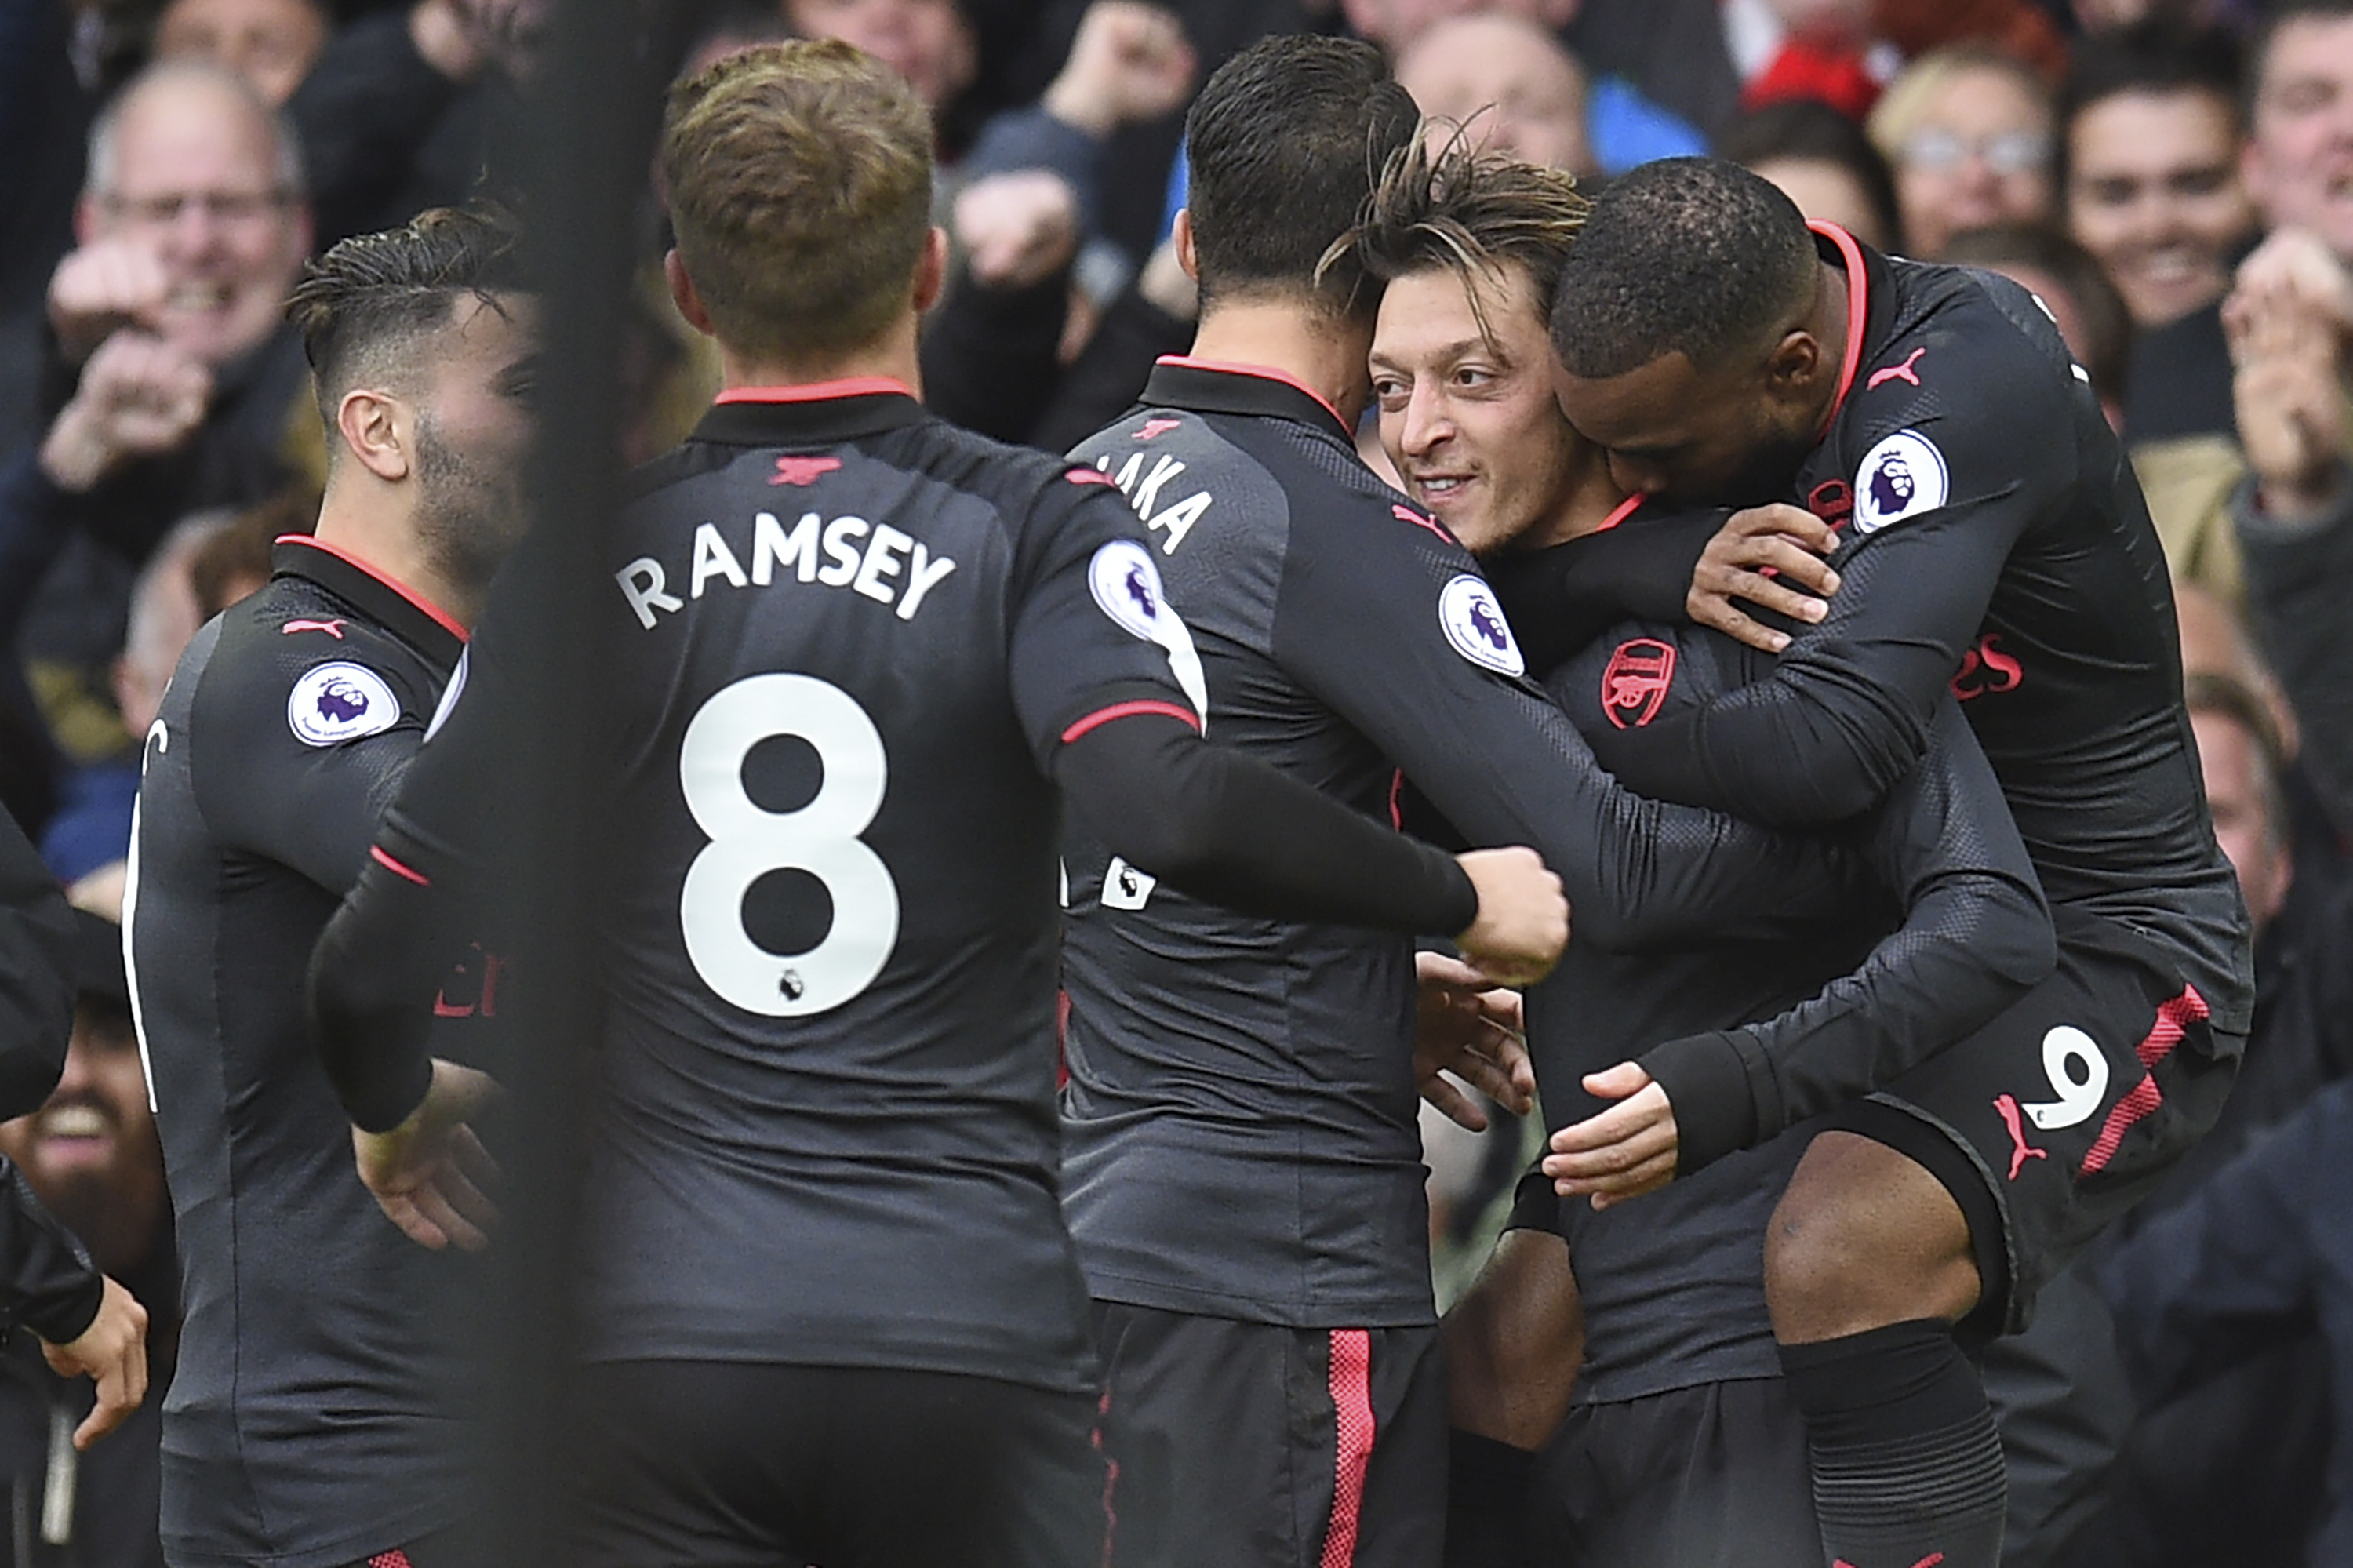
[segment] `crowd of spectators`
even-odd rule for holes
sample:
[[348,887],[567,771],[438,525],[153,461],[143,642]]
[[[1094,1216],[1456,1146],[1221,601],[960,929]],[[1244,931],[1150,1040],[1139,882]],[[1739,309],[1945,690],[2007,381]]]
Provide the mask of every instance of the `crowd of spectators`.
[[[2353,1548],[2353,1447],[2332,1436],[2353,1414],[2353,1237],[2342,1208],[2296,1195],[2353,1173],[2353,952],[2346,845],[2353,826],[2353,0],[703,0],[684,69],[745,43],[799,34],[843,37],[902,70],[935,114],[944,174],[934,207],[955,243],[954,279],[922,344],[925,399],[947,418],[997,437],[1060,450],[1125,407],[1155,355],[1186,347],[1195,301],[1166,231],[1184,197],[1180,118],[1206,72],[1255,37],[1285,30],[1351,31],[1385,48],[1416,101],[1491,145],[1599,181],[1651,158],[1711,150],[1758,170],[1807,210],[1893,252],[2008,272],[2049,307],[2126,440],[2177,581],[2192,714],[2218,827],[2257,918],[2261,1002],[2243,1087],[2211,1144],[2081,1272],[2093,1314],[2066,1313],[2078,1407],[2129,1411],[2046,1487],[2013,1486],[2042,1517],[2013,1520],[2013,1563],[2275,1563],[2339,1561]],[[304,260],[332,241],[473,194],[526,111],[545,51],[550,0],[18,0],[0,22],[0,795],[87,910],[117,918],[139,745],[179,650],[201,621],[263,579],[271,536],[305,526],[323,470],[322,439],[282,302]],[[120,974],[92,979],[59,1113],[0,1129],[34,1180],[74,1184],[74,1160],[40,1158],[42,1138],[105,1141],[100,1196],[59,1194],[150,1292],[168,1296],[139,1097],[120,1092]],[[643,278],[628,308],[626,456],[649,457],[683,434],[716,385],[716,366],[662,292],[660,203],[649,179],[642,205]],[[150,1542],[74,1544],[71,1518],[34,1519],[60,1383],[0,1361],[0,1440],[19,1563],[160,1562]],[[1441,1263],[1521,1163],[1502,1116],[1502,1144],[1433,1150]],[[100,1483],[153,1512],[153,1476]]]

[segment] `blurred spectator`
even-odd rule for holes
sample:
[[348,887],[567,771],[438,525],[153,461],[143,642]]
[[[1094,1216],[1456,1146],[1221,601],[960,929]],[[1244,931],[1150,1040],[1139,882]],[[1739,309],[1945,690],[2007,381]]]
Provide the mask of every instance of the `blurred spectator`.
[[533,71],[552,0],[416,0],[413,5],[368,11],[334,33],[285,107],[305,149],[320,249],[351,235],[396,227],[427,207],[457,204],[478,191],[491,146],[521,131],[519,84]]
[[1715,144],[1715,154],[1743,164],[1788,194],[1810,220],[1836,223],[1864,242],[1883,251],[1903,252],[1893,175],[1886,163],[1855,122],[1821,103],[1794,99],[1746,111],[1726,127]]
[[1930,53],[1911,63],[1890,86],[1867,122],[1871,138],[1894,169],[1902,228],[1912,255],[1938,260],[1952,236],[1972,228],[2046,222],[2052,215],[2052,105],[2051,93],[2041,79],[2006,55],[1983,46],[1961,45]]
[[2143,26],[2081,43],[2061,97],[2066,215],[2071,233],[2106,268],[2141,330],[2158,328],[2219,302],[2228,286],[2231,268],[2252,232],[2255,215],[2238,173],[2243,129],[2239,111],[2236,50],[2227,34]]
[[2353,183],[2345,176],[2348,143],[2353,141],[2353,6],[2345,0],[2280,0],[2253,51],[2249,74],[2251,112],[2244,178],[2267,228],[2295,228],[2311,231],[2340,259],[2353,258]]
[[2227,35],[2146,25],[2083,43],[2062,98],[2065,206],[2071,232],[2100,260],[2124,295],[2140,332],[2125,400],[2125,432],[2136,445],[2191,436],[2235,437],[2229,396],[2231,371],[2218,310],[2238,253],[2250,239],[2255,216],[2239,173],[2242,140],[2234,48]]
[[243,75],[272,107],[282,106],[308,73],[327,41],[331,20],[320,0],[169,0],[157,22],[153,52],[155,58],[202,58]]
[[157,1533],[160,1411],[176,1346],[177,1282],[160,1149],[147,1098],[128,997],[118,924],[78,909],[78,1000],[63,1076],[38,1112],[0,1125],[0,1152],[16,1163],[39,1198],[84,1244],[99,1269],[122,1281],[149,1311],[150,1398],[116,1433],[79,1456],[58,1441],[90,1406],[88,1381],[58,1379],[23,1336],[13,1337],[0,1361],[0,1472],[14,1568],[159,1568],[164,1560]]
[[1622,77],[1610,72],[1590,76],[1560,36],[1560,24],[1577,11],[1577,0],[1345,0],[1343,9],[1355,31],[1389,51],[1398,76],[1425,111],[1461,120],[1482,104],[1495,104],[1499,119],[1543,138],[1543,126],[1576,122],[1577,138],[1590,150],[1582,161],[1524,151],[1529,160],[1584,173],[1616,174],[1642,162],[1704,151],[1704,138],[1691,124],[1651,101]]
[[0,640],[22,642],[60,741],[81,761],[120,746],[119,726],[92,694],[122,638],[130,575],[176,519],[201,507],[259,501],[287,482],[290,440],[317,466],[322,438],[302,393],[308,380],[298,344],[280,319],[280,305],[310,244],[297,148],[247,81],[209,62],[181,60],[153,66],[117,95],[93,128],[87,183],[76,218],[80,247],[57,267],[47,301],[57,355],[46,369],[54,413],[37,449],[0,470]]
[[958,0],[783,0],[784,14],[797,34],[802,37],[843,39],[891,66],[914,88],[918,95],[937,117],[973,81],[978,67],[977,40]]
[[1474,144],[1531,163],[1588,175],[1600,168],[1588,133],[1586,81],[1579,65],[1556,34],[1527,19],[1499,11],[1450,17],[1427,30],[1397,55],[1396,76],[1424,114],[1467,127]]

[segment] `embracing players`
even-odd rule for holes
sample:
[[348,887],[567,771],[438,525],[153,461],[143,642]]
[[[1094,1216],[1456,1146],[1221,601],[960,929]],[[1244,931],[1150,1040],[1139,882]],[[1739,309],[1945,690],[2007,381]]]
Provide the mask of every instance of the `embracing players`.
[[[1947,692],[1959,700],[1995,771],[2051,906],[2061,945],[2058,972],[1975,1037],[1935,1057],[1901,1086],[1836,1111],[1800,1160],[1768,1232],[1765,1284],[1782,1363],[1809,1428],[1824,1546],[1852,1568],[1993,1563],[2000,1541],[1999,1447],[1978,1379],[1955,1337],[2021,1327],[2041,1285],[2211,1124],[2234,1070],[2252,999],[2243,906],[2209,823],[2185,711],[2167,569],[2122,451],[2045,311],[2004,280],[1883,257],[1826,225],[1812,230],[1773,186],[1727,163],[1674,159],[1633,172],[1599,196],[1563,272],[1552,319],[1562,408],[1628,488],[1678,501],[1732,504],[1778,496],[1813,511],[1841,584],[1820,623],[1796,630],[1771,674],[1684,712],[1612,730],[1596,748],[1629,787],[1789,824],[1838,820],[1872,805],[1915,768]],[[1571,1194],[1638,1192],[1778,1126],[1771,1066],[1748,1031],[1701,1032],[1649,1050],[1604,1091],[1625,1103],[1556,1135],[1547,1169]],[[1799,596],[1750,575],[1743,596],[1788,608]],[[1798,572],[1819,566],[1791,546],[1775,563]],[[1745,1107],[1746,1127],[1704,1108]]]
[[[929,224],[932,125],[902,79],[847,45],[804,43],[746,50],[672,90],[661,159],[678,241],[668,271],[681,312],[718,341],[727,387],[685,444],[641,471],[605,556],[594,635],[609,649],[612,786],[600,951],[607,1009],[586,1208],[577,1439],[577,1561],[608,1564],[1099,1563],[1106,1528],[1095,1357],[1060,1196],[1054,1083],[1057,831],[1065,808],[1147,876],[1267,916],[1451,932],[1497,975],[1541,973],[1567,935],[1559,884],[1523,848],[1448,857],[1238,754],[1203,744],[1199,660],[1129,512],[1103,474],[967,435],[927,415],[914,397],[916,319],[941,287],[944,240]],[[364,1137],[364,1164],[385,1206],[427,1240],[466,1224],[474,1193],[446,1163],[458,1091],[421,1049],[433,966],[401,963],[457,893],[501,874],[485,786],[509,766],[518,667],[565,644],[509,616],[530,599],[502,599],[487,614],[464,690],[403,793],[370,870],[322,939],[314,973],[324,1054]],[[541,572],[543,532],[515,567]]]

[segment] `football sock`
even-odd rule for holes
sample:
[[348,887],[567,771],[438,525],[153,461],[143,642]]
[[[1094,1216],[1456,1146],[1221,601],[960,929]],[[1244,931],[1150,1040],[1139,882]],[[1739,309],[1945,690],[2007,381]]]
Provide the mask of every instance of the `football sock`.
[[2006,1502],[2003,1457],[1980,1376],[1955,1343],[1949,1324],[1931,1319],[1898,1323],[1826,1341],[1778,1347],[1785,1373],[1808,1428],[1816,1505],[1824,1545],[1835,1568],[1998,1568]]
[[1451,1431],[1445,1568],[1528,1568],[1530,1559],[1525,1520],[1536,1456],[1530,1451],[1457,1428]]

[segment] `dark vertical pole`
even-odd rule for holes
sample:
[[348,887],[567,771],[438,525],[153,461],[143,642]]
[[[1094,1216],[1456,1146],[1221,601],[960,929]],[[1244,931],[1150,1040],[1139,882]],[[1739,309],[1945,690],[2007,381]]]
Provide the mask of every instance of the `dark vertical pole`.
[[524,552],[533,574],[507,586],[518,623],[536,628],[527,664],[517,665],[524,778],[483,782],[529,800],[520,882],[498,895],[513,900],[525,933],[510,1096],[507,1219],[494,1254],[487,1320],[467,1327],[492,1349],[494,1414],[485,1437],[490,1563],[503,1568],[563,1562],[563,1455],[578,1251],[576,1224],[581,1139],[593,1109],[594,1059],[602,1012],[594,944],[597,861],[607,791],[601,740],[604,651],[586,631],[617,486],[621,334],[638,204],[641,200],[681,5],[631,0],[556,0],[538,74],[524,94],[529,108],[506,164],[522,208],[542,301],[546,344],[539,437],[529,477],[538,548]]

